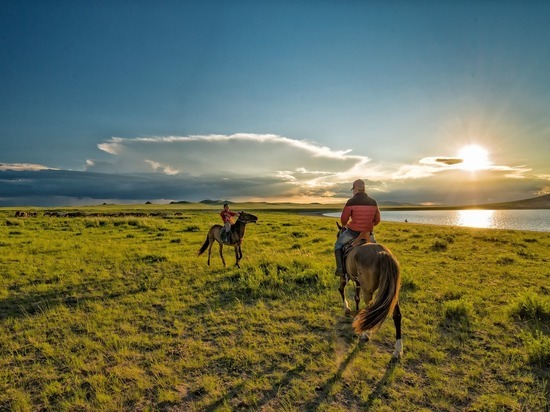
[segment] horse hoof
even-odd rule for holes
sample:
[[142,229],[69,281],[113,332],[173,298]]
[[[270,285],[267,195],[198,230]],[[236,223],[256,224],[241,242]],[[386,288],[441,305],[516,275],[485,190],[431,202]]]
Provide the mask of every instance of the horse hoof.
[[346,309],[345,312],[345,316],[347,317],[351,317],[352,315],[352,311],[350,309]]
[[359,336],[360,340],[367,342],[371,339],[370,338],[369,333],[365,332],[363,333]]
[[396,359],[400,359],[402,357],[403,353],[403,349],[402,340],[400,339],[399,338],[396,342],[395,346],[395,350],[393,354],[392,353],[392,357]]

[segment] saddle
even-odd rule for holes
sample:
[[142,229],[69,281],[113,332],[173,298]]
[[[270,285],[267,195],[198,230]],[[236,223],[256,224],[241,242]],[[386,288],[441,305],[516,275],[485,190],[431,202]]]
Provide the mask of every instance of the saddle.
[[223,227],[220,232],[220,237],[222,241],[223,244],[228,244],[228,245],[232,244],[236,244],[241,245],[243,239],[241,237],[237,242],[238,234],[234,234],[234,232],[230,230],[227,233]]
[[349,275],[346,271],[346,262],[349,252],[356,246],[368,243],[372,243],[371,236],[372,232],[368,231],[360,233],[356,238],[351,240],[344,245],[342,249],[343,256],[342,261],[342,266],[345,277],[349,277]]
[[230,244],[231,242],[232,234],[232,230],[226,231],[225,228],[222,228],[220,232],[220,236],[223,244]]

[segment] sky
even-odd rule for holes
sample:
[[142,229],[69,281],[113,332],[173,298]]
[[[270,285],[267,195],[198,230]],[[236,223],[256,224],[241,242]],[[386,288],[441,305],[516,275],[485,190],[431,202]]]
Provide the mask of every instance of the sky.
[[259,0],[208,1],[36,1],[3,1],[0,16],[0,206],[63,206],[204,200],[345,203],[355,178],[365,180],[367,193],[378,201],[433,205],[469,205],[526,199],[550,193],[550,1],[344,1]]

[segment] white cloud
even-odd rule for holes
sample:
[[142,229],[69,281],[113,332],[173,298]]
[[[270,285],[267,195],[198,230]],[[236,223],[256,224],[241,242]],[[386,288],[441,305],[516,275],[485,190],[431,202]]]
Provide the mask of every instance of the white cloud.
[[50,170],[58,170],[53,168],[41,165],[36,164],[22,163],[14,163],[10,164],[6,163],[0,163],[0,171],[5,171],[9,170],[14,171],[27,171]]
[[145,162],[149,164],[153,170],[154,171],[163,171],[161,172],[167,175],[177,175],[179,172],[179,170],[174,169],[169,166],[163,165],[157,162],[151,160],[145,159]]
[[172,175],[208,176],[232,178],[249,176],[268,178],[278,177],[284,181],[307,185],[317,184],[321,185],[334,184],[369,172],[365,165],[371,161],[367,156],[350,154],[351,150],[336,150],[305,141],[292,139],[271,134],[240,134],[228,135],[181,136],[125,138],[115,137],[98,145],[99,149],[114,156],[110,169],[103,163],[88,162],[87,171],[116,170],[121,173],[156,172]]

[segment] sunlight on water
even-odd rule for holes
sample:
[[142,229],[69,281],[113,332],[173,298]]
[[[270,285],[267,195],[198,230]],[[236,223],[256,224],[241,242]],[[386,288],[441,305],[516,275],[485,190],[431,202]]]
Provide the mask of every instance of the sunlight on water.
[[489,228],[493,226],[492,224],[494,212],[494,210],[459,210],[458,213],[458,225],[461,226],[473,227],[482,228]]
[[[539,210],[423,210],[381,211],[382,221],[405,222],[416,224],[428,224],[454,226],[497,229],[527,230],[536,231],[550,232],[550,209],[541,209]],[[336,213],[327,213],[326,216],[330,216],[336,218],[340,218],[340,212]]]

